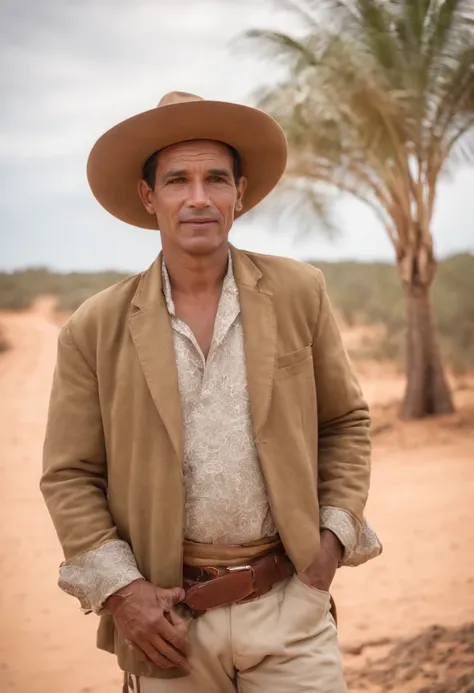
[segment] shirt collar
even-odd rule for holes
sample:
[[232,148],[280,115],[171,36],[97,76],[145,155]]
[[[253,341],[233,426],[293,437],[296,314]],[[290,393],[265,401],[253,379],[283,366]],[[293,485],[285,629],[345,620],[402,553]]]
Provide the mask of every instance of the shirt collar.
[[[165,261],[163,256],[162,265],[162,286],[167,308],[170,315],[175,316],[175,308],[172,293],[170,280]],[[222,295],[237,296],[237,287],[234,276],[232,258],[229,250],[228,257],[228,262],[227,271],[223,282]]]

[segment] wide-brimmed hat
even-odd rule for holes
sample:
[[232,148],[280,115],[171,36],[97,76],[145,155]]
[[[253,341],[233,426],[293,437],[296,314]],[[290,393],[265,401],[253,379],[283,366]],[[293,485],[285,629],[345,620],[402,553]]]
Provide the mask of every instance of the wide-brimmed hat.
[[263,111],[246,106],[227,102],[205,100],[197,96],[181,92],[172,92],[163,97],[157,107],[134,116],[118,124],[101,136],[92,148],[87,165],[87,177],[94,196],[108,212],[125,222],[143,228],[158,229],[157,218],[146,211],[138,194],[138,184],[143,175],[143,165],[154,152],[176,143],[193,140],[214,140],[230,145],[240,154],[242,173],[248,180],[241,211],[235,213],[237,218],[255,206],[276,186],[284,171],[287,159],[287,141],[282,129],[274,119]]

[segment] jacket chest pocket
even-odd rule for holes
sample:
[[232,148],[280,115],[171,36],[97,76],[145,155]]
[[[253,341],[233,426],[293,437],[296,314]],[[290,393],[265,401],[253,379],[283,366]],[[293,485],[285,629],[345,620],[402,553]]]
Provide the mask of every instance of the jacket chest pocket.
[[279,356],[277,360],[276,380],[281,380],[288,377],[294,376],[302,372],[312,373],[312,346],[311,344],[301,349]]

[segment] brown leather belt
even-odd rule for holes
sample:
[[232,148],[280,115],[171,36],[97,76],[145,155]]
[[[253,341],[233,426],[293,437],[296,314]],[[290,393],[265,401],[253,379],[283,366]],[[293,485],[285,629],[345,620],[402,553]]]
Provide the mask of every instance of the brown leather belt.
[[207,567],[201,568],[184,565],[184,586],[186,593],[184,602],[189,608],[194,616],[198,616],[211,609],[252,600],[262,596],[271,590],[275,584],[290,576],[294,573],[294,566],[288,557],[281,553],[276,555],[268,555],[254,561],[247,565],[226,567]]

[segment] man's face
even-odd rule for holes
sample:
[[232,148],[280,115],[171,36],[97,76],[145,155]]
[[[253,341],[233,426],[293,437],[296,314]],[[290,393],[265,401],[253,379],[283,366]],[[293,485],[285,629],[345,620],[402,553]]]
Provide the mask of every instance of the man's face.
[[140,182],[139,191],[142,200],[147,210],[156,214],[162,238],[163,247],[179,249],[193,255],[208,255],[226,242],[234,219],[235,212],[242,209],[243,194],[246,186],[246,180],[242,177],[238,184],[234,181],[232,155],[225,145],[212,141],[191,141],[170,146],[159,152],[154,190],[150,189],[144,180]]

